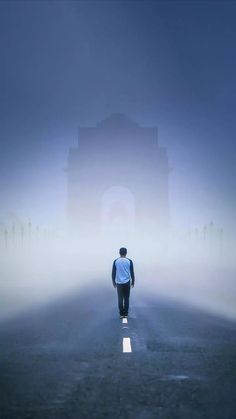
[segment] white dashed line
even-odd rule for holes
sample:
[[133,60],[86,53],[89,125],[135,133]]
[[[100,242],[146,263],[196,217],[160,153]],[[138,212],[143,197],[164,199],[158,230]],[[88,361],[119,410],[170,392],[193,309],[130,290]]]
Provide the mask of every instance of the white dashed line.
[[123,318],[122,321],[123,325],[125,323],[128,323],[128,319],[127,318]]
[[132,351],[130,339],[129,337],[125,337],[124,339],[123,337],[123,353],[133,352]]

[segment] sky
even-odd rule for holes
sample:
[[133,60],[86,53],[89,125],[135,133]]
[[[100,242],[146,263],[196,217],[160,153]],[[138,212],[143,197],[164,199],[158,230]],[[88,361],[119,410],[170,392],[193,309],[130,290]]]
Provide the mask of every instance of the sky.
[[11,213],[39,224],[60,226],[65,220],[66,196],[66,168],[69,148],[77,145],[77,126],[93,126],[112,113],[121,112],[134,119],[142,126],[158,126],[160,145],[167,148],[171,170],[170,175],[170,205],[172,225],[180,229],[200,227],[211,221],[227,230],[235,229],[236,194],[235,189],[236,161],[235,125],[236,89],[236,1],[177,1],[0,1],[0,47],[1,55],[0,78],[0,220],[7,220],[7,214]]

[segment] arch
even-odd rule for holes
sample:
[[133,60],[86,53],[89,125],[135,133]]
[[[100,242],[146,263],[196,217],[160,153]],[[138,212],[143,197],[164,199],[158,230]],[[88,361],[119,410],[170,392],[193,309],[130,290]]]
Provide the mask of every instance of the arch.
[[112,186],[107,189],[103,194],[101,200],[101,230],[103,234],[115,234],[120,236],[131,233],[135,232],[135,201],[133,193],[127,188],[122,186]]

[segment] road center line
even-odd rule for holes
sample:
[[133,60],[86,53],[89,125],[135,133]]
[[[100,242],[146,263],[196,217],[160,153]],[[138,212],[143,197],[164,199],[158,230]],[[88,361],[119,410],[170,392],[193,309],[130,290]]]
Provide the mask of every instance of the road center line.
[[123,337],[123,353],[132,352],[131,344],[130,339],[129,337],[125,337],[124,339]]
[[122,321],[123,325],[125,323],[128,323],[128,319],[127,318],[123,318]]

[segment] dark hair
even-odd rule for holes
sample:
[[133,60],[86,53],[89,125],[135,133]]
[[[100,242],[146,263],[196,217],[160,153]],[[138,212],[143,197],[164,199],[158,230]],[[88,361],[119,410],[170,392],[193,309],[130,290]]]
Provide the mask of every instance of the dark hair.
[[126,256],[127,252],[127,249],[123,247],[121,248],[120,248],[119,252],[121,256]]

